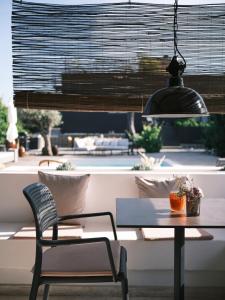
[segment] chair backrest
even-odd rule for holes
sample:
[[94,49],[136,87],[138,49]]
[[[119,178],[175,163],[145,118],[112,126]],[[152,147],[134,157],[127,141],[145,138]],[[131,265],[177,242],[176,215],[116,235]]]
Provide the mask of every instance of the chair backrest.
[[53,163],[56,164],[61,164],[67,162],[64,160],[59,160],[49,159],[46,159],[39,161],[39,166],[44,165],[42,164],[47,164],[48,166]]
[[36,229],[36,236],[39,240],[41,238],[44,231],[50,227],[58,223],[58,219],[55,202],[51,193],[47,186],[41,183],[35,183],[28,186],[23,189],[23,192],[30,205],[31,206],[35,221]]

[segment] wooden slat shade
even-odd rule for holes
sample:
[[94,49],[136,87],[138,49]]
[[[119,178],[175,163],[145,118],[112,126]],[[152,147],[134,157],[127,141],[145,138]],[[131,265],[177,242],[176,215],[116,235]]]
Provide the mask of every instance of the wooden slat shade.
[[102,112],[106,111],[119,112],[134,111],[139,112],[143,110],[142,108],[146,100],[137,97],[133,97],[130,95],[126,97],[122,96],[115,97],[107,95],[107,98],[103,95],[99,96],[92,95],[88,96],[83,96],[71,94],[42,93],[40,92],[25,92],[16,92],[15,101],[17,107],[25,108],[40,109],[45,109],[65,111],[97,111]]
[[[146,97],[134,97],[128,96],[127,98],[123,96],[113,97],[108,96],[106,97],[103,96],[99,97],[94,96],[86,97],[77,96],[72,94],[63,95],[63,94],[48,93],[30,92],[18,92],[15,99],[17,107],[35,109],[44,109],[66,111],[89,111],[106,112],[104,111],[113,112],[142,112],[148,98]],[[210,113],[219,114],[225,113],[225,95],[203,95],[207,108]]]
[[[91,75],[90,78],[87,74],[81,76],[75,75],[64,78],[63,89],[64,93],[59,92],[57,93],[47,93],[32,91],[25,91],[17,92],[15,96],[15,100],[17,107],[43,109],[53,109],[65,111],[94,111],[129,112],[143,112],[143,109],[150,95],[154,93],[155,90],[165,87],[168,77],[164,75],[158,75],[147,77],[143,76],[141,81],[134,80],[137,78],[142,78],[140,74],[134,74],[123,76],[121,74],[120,82],[117,84],[116,91],[120,91],[123,90],[123,92],[111,94],[109,87],[111,83],[112,74],[108,74],[108,81],[106,74],[102,84],[100,84],[98,75],[95,76]],[[192,76],[185,76],[185,85],[189,87],[190,86],[198,91],[204,98],[209,111],[212,113],[221,113],[225,112],[225,95],[224,91],[225,80],[225,76],[194,75]],[[96,94],[91,94],[91,90],[87,87],[91,85],[98,85],[100,90],[107,86],[109,90],[108,92]],[[125,87],[129,85],[132,80],[132,93],[125,91]],[[81,94],[82,86],[83,88],[83,93]],[[115,86],[111,87],[112,90]]]
[[[78,5],[61,5],[32,2],[27,1],[13,0],[12,28],[13,40],[13,75],[15,98],[15,103],[17,107],[74,111],[101,111],[124,112],[134,111],[141,112],[148,98],[155,90],[165,87],[168,79],[165,69],[170,59],[167,55],[173,55],[173,34],[172,30],[173,16],[173,9],[172,5],[141,3],[121,3]],[[187,60],[187,68],[184,78],[185,86],[193,88],[205,97],[205,101],[209,111],[215,113],[225,113],[225,7],[225,3],[210,5],[180,6],[178,13],[179,29],[179,48]]]

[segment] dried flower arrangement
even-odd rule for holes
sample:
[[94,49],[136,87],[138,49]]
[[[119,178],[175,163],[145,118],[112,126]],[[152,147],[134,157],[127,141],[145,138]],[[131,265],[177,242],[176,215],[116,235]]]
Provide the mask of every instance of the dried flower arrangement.
[[140,160],[141,161],[140,164],[137,164],[132,167],[132,170],[143,170],[141,171],[153,170],[155,166],[160,166],[163,161],[164,161],[165,157],[165,154],[162,158],[158,159],[153,157],[149,157],[145,154],[139,151],[140,152],[138,152],[141,157]]
[[66,162],[61,164],[56,168],[56,170],[61,171],[70,171],[74,170],[74,168],[70,162]]
[[193,178],[191,178],[188,176],[184,177],[177,177],[176,179],[177,181],[178,191],[180,195],[189,194],[191,198],[201,198],[204,196],[202,191],[200,187],[198,187],[194,186],[194,183]]
[[192,180],[191,178],[187,176],[183,178],[177,178],[177,180],[178,192],[180,196],[185,195],[186,195],[186,206],[187,216],[198,216],[200,213],[200,201],[201,199],[204,195],[200,187],[194,186],[193,178]]

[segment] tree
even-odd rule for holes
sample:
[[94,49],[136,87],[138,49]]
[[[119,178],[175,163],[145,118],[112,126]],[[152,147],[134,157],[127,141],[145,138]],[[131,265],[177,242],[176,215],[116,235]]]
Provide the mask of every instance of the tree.
[[0,98],[0,144],[5,144],[7,128],[8,128],[7,115],[7,107],[3,105],[2,101],[1,100]]
[[127,113],[127,117],[128,131],[131,136],[132,136],[136,134],[135,123],[135,113],[133,112],[129,112]]
[[45,145],[44,148],[44,154],[47,155],[53,155],[52,151],[51,138],[51,132],[52,128],[61,124],[62,116],[60,112],[56,111],[44,110],[24,109],[21,109],[19,110],[18,111],[18,119],[21,120],[25,128],[32,132],[40,132],[44,140]]

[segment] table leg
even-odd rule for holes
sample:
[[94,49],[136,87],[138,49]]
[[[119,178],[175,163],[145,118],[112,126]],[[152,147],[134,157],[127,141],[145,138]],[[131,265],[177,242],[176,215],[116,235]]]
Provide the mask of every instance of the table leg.
[[185,237],[185,228],[181,227],[175,227],[174,251],[174,300],[184,300],[184,257]]

